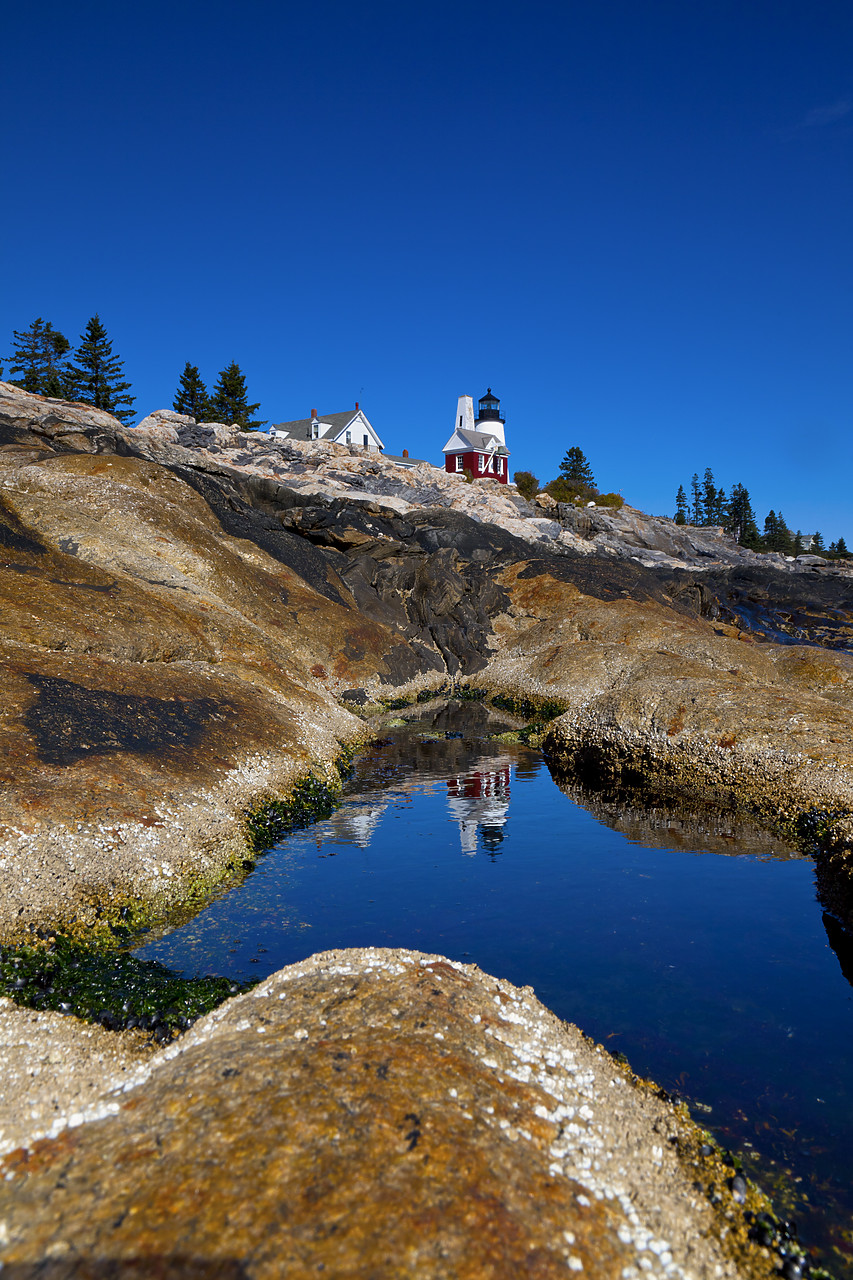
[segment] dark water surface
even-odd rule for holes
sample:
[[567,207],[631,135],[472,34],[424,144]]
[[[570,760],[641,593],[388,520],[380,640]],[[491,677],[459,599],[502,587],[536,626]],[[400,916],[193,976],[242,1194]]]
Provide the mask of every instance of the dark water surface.
[[360,758],[333,817],[286,839],[265,856],[243,884],[213,902],[193,921],[135,952],[191,975],[212,973],[239,979],[262,976],[319,950],[364,945],[412,947],[472,962],[519,985],[530,985],[547,1006],[629,1060],[634,1070],[685,1096],[696,1119],[744,1157],[748,1170],[796,1216],[806,1244],[819,1246],[836,1275],[851,1275],[853,1194],[853,1076],[850,1069],[853,991],[841,968],[853,973],[831,920],[825,924],[815,894],[812,863],[770,836],[715,814],[701,818],[630,805],[555,783],[539,751],[488,738],[503,727],[481,707],[412,711],[409,726],[395,729]]

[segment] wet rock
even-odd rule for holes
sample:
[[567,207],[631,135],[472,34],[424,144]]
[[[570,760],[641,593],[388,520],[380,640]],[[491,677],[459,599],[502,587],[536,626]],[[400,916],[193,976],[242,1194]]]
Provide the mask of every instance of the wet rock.
[[3,1261],[17,1280],[40,1274],[45,1259],[62,1259],[63,1276],[90,1275],[99,1258],[142,1275],[172,1274],[190,1258],[201,1273],[270,1277],[360,1276],[552,1277],[573,1273],[615,1278],[631,1274],[735,1277],[771,1274],[769,1261],[720,1232],[710,1204],[697,1192],[677,1150],[696,1140],[693,1124],[617,1068],[610,1056],[544,1010],[532,993],[437,956],[369,949],[321,954],[272,976],[252,993],[225,1004],[145,1065],[133,1088],[106,1094],[82,1114],[61,1113],[50,1136],[8,1153],[0,1164],[0,1217],[5,1225]]

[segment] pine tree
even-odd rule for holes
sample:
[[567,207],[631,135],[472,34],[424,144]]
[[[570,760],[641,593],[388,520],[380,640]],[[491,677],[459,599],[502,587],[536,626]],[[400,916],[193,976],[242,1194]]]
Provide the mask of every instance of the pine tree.
[[679,486],[676,496],[676,509],[675,520],[676,524],[683,525],[687,524],[687,504],[686,495],[682,484]]
[[186,362],[172,406],[176,412],[193,417],[198,422],[211,420],[212,406],[206,389],[197,367]]
[[579,447],[574,446],[567,451],[559,467],[560,475],[570,484],[580,489],[595,490],[595,484],[594,477],[586,457]]
[[779,545],[777,549],[782,553],[786,555],[791,555],[793,550],[794,539],[791,531],[787,524],[781,511],[778,514],[778,523]]
[[844,537],[839,537],[836,546],[837,554],[840,556],[848,556],[849,554]]
[[701,488],[701,501],[702,525],[710,525],[716,523],[718,492],[715,485],[712,471],[709,466],[705,471]]
[[777,515],[772,509],[765,518],[764,533],[762,541],[764,550],[773,551],[785,554],[792,554],[794,545],[794,538],[786,524],[781,510]]
[[39,317],[24,331],[13,331],[13,351],[10,357],[10,382],[29,392],[61,399],[71,392],[67,355],[71,345],[63,334],[53,328],[52,324]]
[[792,555],[797,556],[803,554],[804,547],[802,531],[798,529],[794,537],[792,549]]
[[74,356],[75,363],[71,370],[74,394],[78,400],[110,413],[126,424],[134,417],[132,406],[136,398],[128,394],[131,384],[123,379],[123,361],[112,355],[112,344],[97,314],[88,322]]
[[691,491],[692,501],[690,511],[690,523],[697,526],[702,524],[702,498],[698,475],[695,472],[691,478]]
[[820,554],[824,549],[824,542],[823,535],[819,532],[815,532],[812,536],[810,549],[813,553]]
[[736,539],[739,545],[758,551],[762,544],[751,503],[749,492],[742,484],[734,484],[728,506],[726,526],[728,530]]
[[232,361],[220,374],[212,395],[210,405],[211,419],[230,425],[234,424],[247,431],[257,429],[266,424],[262,421],[252,420],[252,416],[260,407],[259,403],[248,404],[245,377],[236,362]]

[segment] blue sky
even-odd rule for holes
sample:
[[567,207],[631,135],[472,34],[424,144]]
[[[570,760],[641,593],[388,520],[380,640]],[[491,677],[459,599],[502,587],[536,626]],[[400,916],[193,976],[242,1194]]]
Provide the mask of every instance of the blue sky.
[[761,520],[772,505],[796,528],[852,539],[851,460],[853,297],[853,9],[848,0],[526,0],[337,3],[49,2],[11,8],[4,16],[4,196],[1,212],[0,356],[9,350],[12,332],[41,314],[76,342],[87,319],[98,311],[133,384],[139,415],[170,405],[185,360],[198,365],[209,384],[232,358],[240,364],[264,418],[279,421],[361,404],[389,448],[440,460],[459,394],[502,396],[512,465],[549,480],[571,444],[585,449],[600,486],[649,511],[672,513],[676,487],[710,464],[719,484],[746,483]]

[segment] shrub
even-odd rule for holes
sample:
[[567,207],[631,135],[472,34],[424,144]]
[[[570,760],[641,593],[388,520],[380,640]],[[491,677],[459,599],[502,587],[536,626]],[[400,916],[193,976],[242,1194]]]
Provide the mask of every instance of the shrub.
[[514,473],[513,480],[520,494],[526,499],[531,500],[539,490],[539,482],[536,476],[530,471],[521,470]]
[[620,509],[624,504],[624,500],[620,493],[609,493],[608,494],[598,495],[595,499],[597,505],[616,509]]
[[466,483],[473,483],[474,477],[472,472],[469,467],[465,467],[462,472],[464,479]]
[[580,502],[585,503],[589,501],[598,499],[597,491],[585,485],[570,481],[562,477],[558,477],[546,484],[545,491],[557,501],[563,503]]

